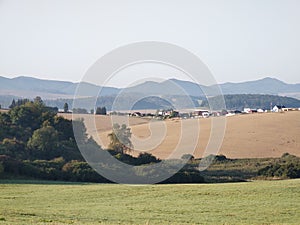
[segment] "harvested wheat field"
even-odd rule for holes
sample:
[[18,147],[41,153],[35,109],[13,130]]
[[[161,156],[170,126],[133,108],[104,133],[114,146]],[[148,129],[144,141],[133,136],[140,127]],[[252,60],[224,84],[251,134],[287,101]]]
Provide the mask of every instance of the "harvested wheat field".
[[[128,117],[114,117],[114,122],[111,121],[109,116],[96,116],[96,129],[91,127],[93,115],[85,115],[85,120],[89,128],[88,133],[93,136],[102,147],[107,147],[109,142],[107,136],[111,131],[112,123],[117,122],[121,124],[127,121],[133,133],[132,140],[135,150],[134,155],[145,150],[162,159],[167,158],[179,158],[186,153],[192,153],[197,157],[201,157],[210,153],[204,153],[211,133],[211,124],[212,118],[189,119],[185,120],[176,119],[161,121],[152,121],[140,118]],[[300,156],[300,111],[294,111],[292,112],[237,115],[230,117],[226,117],[226,128],[224,138],[219,153],[231,158],[250,158],[273,157],[279,157],[286,152]],[[198,126],[199,124],[200,132],[198,134]],[[177,151],[173,151],[177,146]]]

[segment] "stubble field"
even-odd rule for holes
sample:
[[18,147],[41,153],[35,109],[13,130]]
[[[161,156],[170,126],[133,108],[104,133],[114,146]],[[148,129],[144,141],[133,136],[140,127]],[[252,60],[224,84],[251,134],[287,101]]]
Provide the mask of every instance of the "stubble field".
[[[232,158],[250,158],[279,157],[286,152],[295,155],[300,156],[300,111],[293,111],[293,112],[238,115],[230,117],[226,117],[226,128],[224,138],[220,150],[217,154],[223,154],[227,157]],[[109,142],[107,135],[111,132],[112,122],[124,123],[128,122],[133,134],[132,141],[134,145],[135,149],[141,150],[145,150],[162,159],[170,157],[170,155],[176,147],[180,139],[183,147],[171,157],[179,158],[185,153],[190,153],[194,149],[185,149],[184,147],[190,148],[195,146],[195,151],[193,154],[197,157],[202,157],[209,139],[211,132],[211,122],[212,118],[188,119],[186,120],[174,119],[162,121],[150,122],[146,119],[129,117],[113,117],[113,122],[109,116],[96,116],[95,123],[95,127],[91,127],[94,123],[93,116],[87,115],[83,117],[89,126],[88,133],[93,136],[102,147],[107,147]],[[197,133],[197,123],[200,129],[200,133]]]

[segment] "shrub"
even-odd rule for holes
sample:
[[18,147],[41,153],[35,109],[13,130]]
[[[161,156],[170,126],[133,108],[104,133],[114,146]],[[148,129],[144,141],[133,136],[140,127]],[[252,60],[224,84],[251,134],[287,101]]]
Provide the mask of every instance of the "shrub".
[[258,175],[262,176],[271,177],[293,178],[300,178],[300,163],[296,164],[289,162],[285,164],[280,164],[276,163],[271,165],[269,165],[263,168],[258,171]]
[[185,154],[181,156],[181,159],[186,160],[193,160],[194,158],[195,157],[191,154]]
[[84,162],[80,162],[75,160],[65,164],[62,169],[63,175],[65,180],[84,182],[93,182],[110,183],[110,181],[103,177],[98,174],[95,170],[90,167],[88,163]]
[[0,164],[0,178],[4,172],[4,167],[1,161]]
[[201,176],[200,172],[196,170],[181,170],[169,178],[162,182],[160,182],[165,184],[180,183],[204,183],[205,181],[203,177],[204,176]]
[[136,160],[136,165],[138,165],[147,164],[160,162],[160,160],[156,158],[156,157],[149,153],[145,152],[144,153],[140,153]]

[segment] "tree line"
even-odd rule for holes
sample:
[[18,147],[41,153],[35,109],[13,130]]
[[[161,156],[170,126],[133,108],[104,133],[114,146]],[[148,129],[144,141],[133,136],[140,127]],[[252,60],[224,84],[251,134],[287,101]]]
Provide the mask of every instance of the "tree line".
[[[270,110],[272,106],[277,105],[283,105],[287,107],[297,108],[300,107],[300,100],[294,98],[288,97],[279,96],[271,95],[247,94],[233,94],[231,95],[224,95],[224,99],[226,104],[227,109],[231,109],[232,110],[236,109],[243,110],[243,108],[249,108],[256,109],[260,108],[263,109]],[[221,102],[217,102],[221,100],[220,99],[219,97],[210,97],[209,100],[211,105],[221,105]],[[207,99],[201,103],[201,107],[209,107],[209,104]]]
[[[10,109],[7,113],[0,113],[0,178],[11,178],[22,177],[26,178],[73,181],[100,182],[110,182],[105,178],[96,173],[83,158],[78,148],[74,135],[73,126],[77,129],[81,129],[82,137],[78,137],[86,146],[97,146],[97,150],[104,151],[93,139],[86,134],[86,129],[82,120],[71,121],[62,117],[57,114],[57,109],[46,106],[41,98],[37,97],[33,101],[27,100],[20,100],[12,102]],[[161,160],[148,153],[142,153],[135,157],[129,154],[133,146],[131,142],[131,130],[125,125],[114,124],[113,132],[109,134],[110,142],[108,152],[117,159],[128,164],[139,166],[161,162]],[[197,170],[192,168],[184,168],[165,182],[204,182],[203,178]],[[150,171],[146,170],[142,173],[145,177]],[[112,165],[107,165],[107,169],[111,169]]]

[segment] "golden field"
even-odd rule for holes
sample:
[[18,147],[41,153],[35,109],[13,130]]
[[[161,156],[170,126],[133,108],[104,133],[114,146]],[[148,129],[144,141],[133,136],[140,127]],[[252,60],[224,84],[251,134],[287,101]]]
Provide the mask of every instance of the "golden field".
[[[195,157],[201,157],[209,153],[204,153],[211,134],[211,128],[212,118],[188,119],[184,120],[178,119],[173,119],[162,121],[152,121],[145,119],[133,117],[123,117],[117,116],[113,117],[107,116],[100,116],[86,115],[77,115],[77,117],[84,117],[88,129],[88,133],[93,136],[100,145],[105,148],[108,146],[109,140],[107,136],[111,131],[112,124],[117,122],[121,124],[127,122],[133,133],[132,140],[134,146],[137,150],[132,154],[136,154],[141,151],[146,150],[152,154],[162,159],[167,158],[178,158],[187,153],[193,153]],[[300,156],[300,111],[292,111],[281,113],[261,113],[237,115],[226,118],[226,128],[224,137],[218,154],[223,154],[227,157],[232,158],[251,158],[274,157],[279,157],[286,152]],[[66,117],[71,118],[71,114],[61,114]],[[178,149],[174,152],[177,145]]]

